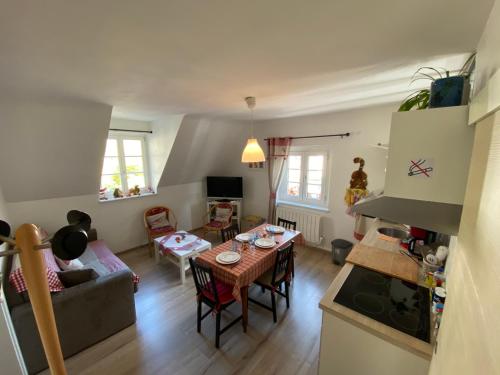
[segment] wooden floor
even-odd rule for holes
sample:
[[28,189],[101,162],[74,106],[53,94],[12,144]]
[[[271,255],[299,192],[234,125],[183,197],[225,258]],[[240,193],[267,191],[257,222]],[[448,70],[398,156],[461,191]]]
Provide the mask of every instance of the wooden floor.
[[[145,247],[119,255],[142,278],[136,297],[137,323],[65,361],[69,374],[221,374],[317,374],[320,338],[321,314],[318,303],[340,268],[332,264],[329,252],[307,247],[296,247],[296,275],[291,288],[291,306],[287,312],[284,299],[278,296],[278,322],[274,325],[271,312],[250,303],[248,333],[243,333],[240,323],[221,335],[221,346],[218,351],[214,346],[214,317],[209,316],[203,321],[201,334],[196,333],[196,308],[194,284],[189,272],[185,285],[180,284],[178,268],[166,260],[157,266]],[[241,313],[241,307],[236,302],[223,315],[223,325]],[[260,289],[254,286],[250,288],[250,296],[270,303],[269,293],[261,294]]]

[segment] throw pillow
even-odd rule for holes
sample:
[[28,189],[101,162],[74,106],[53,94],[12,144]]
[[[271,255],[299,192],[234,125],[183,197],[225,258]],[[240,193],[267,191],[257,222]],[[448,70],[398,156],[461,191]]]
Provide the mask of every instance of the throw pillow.
[[168,220],[166,216],[166,212],[165,211],[154,215],[148,216],[146,219],[151,229],[155,229],[163,227],[170,225]]
[[84,268],[84,266],[82,262],[78,259],[68,260],[62,260],[55,256],[56,261],[59,266],[61,270],[65,271],[74,270],[78,270]]
[[223,208],[217,207],[216,210],[215,221],[224,222],[225,222],[229,221],[229,217],[231,214],[231,209],[229,208]]
[[[65,288],[57,276],[57,272],[61,270],[60,269],[57,264],[52,253],[51,249],[43,249],[42,252],[45,260],[47,280],[49,285],[49,290],[52,292],[57,292],[61,291]],[[27,288],[21,266],[20,261],[19,254],[15,254],[11,270],[9,277],[10,284],[14,287],[17,293],[21,293],[27,290]]]
[[73,286],[81,284],[88,281],[93,280],[98,278],[98,274],[92,269],[81,269],[77,270],[62,271],[57,273],[59,277],[65,288],[69,288]]

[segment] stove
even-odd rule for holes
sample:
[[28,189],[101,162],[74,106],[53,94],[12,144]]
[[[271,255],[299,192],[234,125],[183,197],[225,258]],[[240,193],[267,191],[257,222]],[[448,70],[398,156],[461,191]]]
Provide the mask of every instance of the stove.
[[375,320],[426,342],[430,342],[430,305],[428,289],[358,266],[353,266],[352,270],[333,301]]

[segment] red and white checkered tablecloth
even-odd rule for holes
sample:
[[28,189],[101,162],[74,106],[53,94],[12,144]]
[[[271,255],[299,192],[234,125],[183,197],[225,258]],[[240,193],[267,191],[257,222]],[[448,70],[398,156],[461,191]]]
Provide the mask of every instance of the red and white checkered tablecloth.
[[[287,230],[282,235],[274,234],[275,239],[278,243],[273,249],[262,249],[256,248],[255,251],[247,250],[242,253],[242,257],[240,261],[233,265],[225,265],[219,264],[216,260],[216,256],[220,253],[231,250],[232,244],[231,240],[204,252],[196,258],[200,263],[210,267],[213,271],[214,277],[227,284],[234,286],[232,295],[239,301],[241,301],[240,288],[249,285],[274,265],[277,250],[283,247],[288,243],[293,240],[300,245],[304,244],[304,240],[303,236],[299,231]],[[255,232],[263,232],[268,224],[263,224],[250,231],[250,233]]]

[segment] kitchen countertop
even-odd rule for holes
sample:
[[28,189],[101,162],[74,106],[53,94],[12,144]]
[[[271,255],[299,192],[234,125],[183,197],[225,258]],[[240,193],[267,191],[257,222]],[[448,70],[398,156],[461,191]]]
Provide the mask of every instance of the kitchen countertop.
[[409,257],[398,252],[397,253],[384,250],[374,247],[365,245],[360,243],[360,244],[355,245],[346,259],[347,262],[361,266],[387,275],[393,277],[416,284],[419,284],[419,267],[416,262],[409,258]]
[[399,253],[399,242],[383,239],[383,236],[378,236],[377,227],[392,227],[406,229],[404,226],[385,222],[377,218],[361,242],[355,246],[348,257],[347,262],[340,271],[326,292],[318,306],[325,312],[332,314],[391,343],[411,352],[425,359],[430,360],[432,356],[432,345],[395,329],[348,308],[333,301],[354,266],[352,263],[395,277],[417,284],[418,278],[418,266],[409,258]]
[[393,344],[411,352],[427,360],[431,359],[433,350],[432,345],[395,329],[350,309],[333,301],[354,266],[354,264],[346,263],[343,267],[326,292],[318,306],[326,313],[332,314],[356,326]]
[[393,239],[393,238],[381,235],[377,231],[378,228],[384,227],[395,228],[408,231],[409,229],[404,225],[387,222],[377,218],[370,227],[369,229],[360,243],[365,245],[392,252],[398,253],[400,248],[400,242]]

